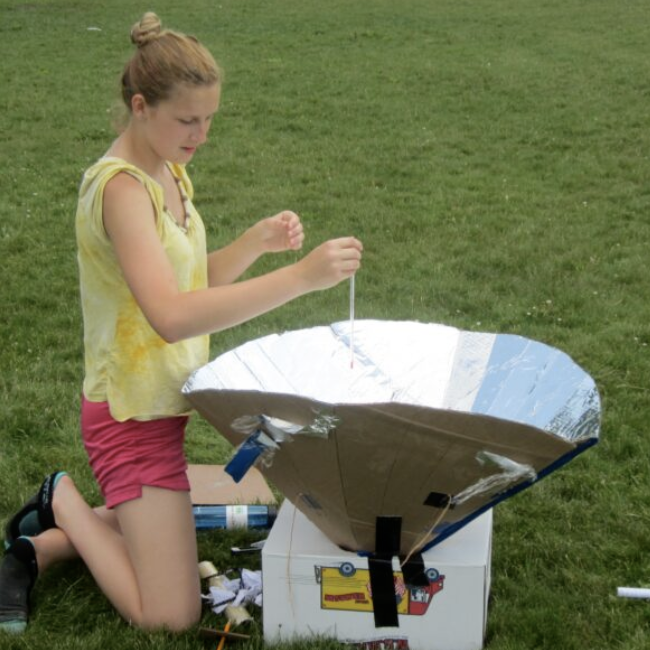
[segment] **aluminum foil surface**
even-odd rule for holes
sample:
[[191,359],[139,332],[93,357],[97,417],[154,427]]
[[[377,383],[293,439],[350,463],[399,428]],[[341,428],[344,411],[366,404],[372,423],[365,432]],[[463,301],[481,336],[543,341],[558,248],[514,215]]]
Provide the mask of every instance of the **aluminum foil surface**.
[[486,510],[530,486],[597,442],[600,430],[600,399],[594,380],[564,352],[521,336],[471,332],[433,323],[364,320],[347,322],[266,336],[225,353],[195,372],[182,390],[194,407],[236,448],[227,470],[237,481],[252,463],[334,542],[347,549],[373,552],[377,544],[378,518],[393,517],[401,523],[399,554],[405,555],[437,544]]
[[250,390],[298,395],[329,403],[354,404],[394,402],[487,415],[530,425],[572,441],[598,437],[600,428],[600,399],[594,380],[565,353],[541,343],[515,335],[467,332],[443,325],[417,322],[367,320],[355,322],[352,343],[350,322],[270,335],[247,343],[222,355],[193,374],[184,388],[185,395],[204,389]]

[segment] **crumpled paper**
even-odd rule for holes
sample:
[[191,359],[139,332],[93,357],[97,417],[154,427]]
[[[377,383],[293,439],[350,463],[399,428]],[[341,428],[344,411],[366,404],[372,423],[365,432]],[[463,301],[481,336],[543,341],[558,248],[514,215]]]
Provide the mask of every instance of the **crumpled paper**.
[[260,570],[254,571],[246,569],[242,569],[240,578],[232,579],[226,576],[219,587],[211,586],[208,594],[203,596],[208,602],[214,612],[218,614],[223,613],[227,606],[244,606],[251,603],[260,607],[262,606],[262,575]]

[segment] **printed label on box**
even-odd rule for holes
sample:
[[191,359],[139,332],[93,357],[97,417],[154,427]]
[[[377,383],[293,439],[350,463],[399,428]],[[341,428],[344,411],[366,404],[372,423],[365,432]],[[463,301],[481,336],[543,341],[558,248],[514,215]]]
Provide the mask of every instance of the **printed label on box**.
[[[314,566],[317,581],[321,587],[321,609],[366,612],[373,612],[372,595],[370,581],[370,572],[366,569],[358,569],[350,562],[345,562],[333,567]],[[445,577],[436,568],[429,568],[424,572],[430,584],[423,587],[410,587],[405,584],[402,572],[394,572],[395,593],[398,606],[398,614],[421,616],[425,614],[433,597],[438,593],[443,590]]]

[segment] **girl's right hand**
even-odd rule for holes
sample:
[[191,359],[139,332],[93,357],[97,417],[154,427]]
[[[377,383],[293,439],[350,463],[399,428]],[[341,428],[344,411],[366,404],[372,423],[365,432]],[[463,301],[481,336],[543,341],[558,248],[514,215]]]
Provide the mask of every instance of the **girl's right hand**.
[[309,291],[327,289],[332,287],[355,274],[360,267],[363,247],[360,241],[353,237],[345,237],[327,241],[320,245],[295,264],[302,279],[307,283]]

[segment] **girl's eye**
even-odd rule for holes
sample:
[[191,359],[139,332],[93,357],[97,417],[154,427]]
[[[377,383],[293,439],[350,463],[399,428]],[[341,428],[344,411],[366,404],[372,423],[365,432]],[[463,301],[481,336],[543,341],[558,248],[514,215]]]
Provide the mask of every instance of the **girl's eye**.
[[[198,124],[201,120],[198,118],[192,118],[188,119],[178,118],[179,123],[184,124],[182,125],[190,126],[196,124]],[[212,123],[211,122],[213,119],[214,115],[210,115],[204,120],[208,123]]]

